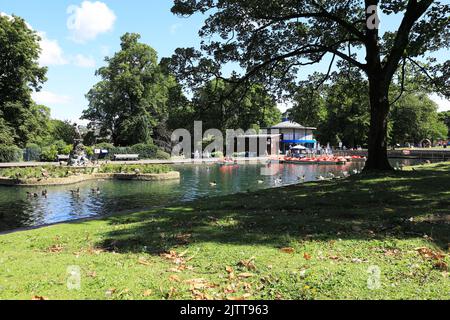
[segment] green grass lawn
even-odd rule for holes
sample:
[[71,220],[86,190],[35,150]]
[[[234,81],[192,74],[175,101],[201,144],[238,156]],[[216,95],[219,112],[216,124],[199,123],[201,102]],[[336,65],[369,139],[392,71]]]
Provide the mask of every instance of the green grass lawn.
[[[30,299],[34,298],[57,299],[450,299],[450,285],[448,274],[450,231],[450,162],[388,174],[354,176],[345,180],[315,183],[207,199],[146,212],[115,216],[101,220],[78,222],[0,236],[0,299]],[[81,285],[79,290],[68,290],[68,266],[75,266],[80,269]]]

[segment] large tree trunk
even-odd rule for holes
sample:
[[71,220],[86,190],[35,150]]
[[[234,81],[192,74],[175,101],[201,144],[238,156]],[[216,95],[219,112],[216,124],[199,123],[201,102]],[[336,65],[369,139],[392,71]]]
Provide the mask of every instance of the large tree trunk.
[[370,127],[369,138],[368,159],[364,171],[379,170],[393,170],[393,169],[389,162],[387,152],[387,131],[389,108],[389,99],[388,101],[389,85],[385,81],[381,80],[377,77],[369,79],[370,85],[371,122]]

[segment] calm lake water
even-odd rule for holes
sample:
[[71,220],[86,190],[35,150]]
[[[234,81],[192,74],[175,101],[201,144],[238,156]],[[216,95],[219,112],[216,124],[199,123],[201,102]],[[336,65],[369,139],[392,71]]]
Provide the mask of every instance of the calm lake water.
[[[352,163],[344,166],[328,165],[314,165],[272,164],[269,169],[266,164],[244,164],[233,166],[221,167],[217,164],[205,165],[194,165],[190,164],[174,166],[174,169],[181,172],[181,180],[177,181],[157,182],[113,181],[91,181],[69,186],[42,187],[28,188],[0,186],[0,232],[24,227],[41,225],[109,214],[123,211],[144,209],[184,201],[188,201],[204,197],[236,193],[244,191],[270,188],[299,183],[298,177],[305,175],[305,181],[315,181],[317,176],[325,176],[330,173],[338,174],[343,171],[362,170],[363,163]],[[44,189],[48,189],[48,198],[40,197],[27,200],[27,192],[35,192],[41,194]],[[70,191],[80,187],[80,196],[73,196]],[[93,195],[90,190],[99,187],[101,191],[100,195]],[[266,169],[273,170],[274,176],[263,175]],[[210,183],[215,181],[218,185],[212,188]],[[402,160],[393,160],[394,163]]]

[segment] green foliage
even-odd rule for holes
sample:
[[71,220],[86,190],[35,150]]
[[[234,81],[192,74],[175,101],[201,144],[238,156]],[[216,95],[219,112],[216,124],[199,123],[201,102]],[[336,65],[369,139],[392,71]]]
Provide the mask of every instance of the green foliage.
[[0,170],[0,177],[12,178],[35,179],[43,178],[43,172],[46,172],[46,177],[51,178],[64,178],[80,174],[89,174],[93,173],[93,168],[72,168],[66,167],[54,166],[49,165],[49,166],[30,167],[22,168],[6,168]]
[[218,129],[224,132],[228,129],[240,129],[247,130],[254,127],[265,128],[277,123],[281,120],[281,113],[277,107],[274,98],[267,93],[262,86],[254,85],[248,90],[241,88],[236,89],[231,85],[221,80],[215,80],[208,83],[196,91],[192,100],[193,109],[187,109],[188,114],[183,118],[187,121],[183,127],[191,128],[194,120],[202,121],[204,130],[213,128]]
[[58,147],[55,145],[50,145],[52,146],[44,147],[42,150],[41,157],[41,161],[48,162],[53,162],[57,160],[57,157],[59,153],[58,151]]
[[84,148],[86,153],[88,157],[92,157],[94,154],[94,148],[89,146],[85,146],[85,148]]
[[0,68],[1,72],[0,93],[0,142],[11,144],[13,139],[15,144],[24,146],[26,142],[37,138],[46,132],[46,121],[49,115],[48,111],[45,107],[35,105],[31,98],[31,94],[32,90],[40,90],[42,83],[46,81],[45,76],[47,69],[39,66],[38,61],[40,53],[39,37],[36,32],[28,28],[24,20],[16,16],[11,17],[5,16],[0,16]]
[[296,92],[293,108],[289,110],[291,118],[295,121],[307,126],[317,127],[316,137],[323,144],[331,143],[336,146],[340,141],[345,146],[350,147],[365,146],[368,142],[368,138],[370,114],[368,91],[368,83],[356,72],[349,74],[346,72],[331,74],[331,82],[318,91],[314,86],[315,78],[320,76],[318,75],[311,76],[309,81],[305,81],[301,87]]
[[448,129],[447,138],[450,138],[450,111],[443,111],[445,112],[440,112],[438,115],[439,120],[444,123],[447,127]]
[[13,145],[0,145],[0,163],[14,162],[18,162],[22,161],[23,157],[23,150]]
[[6,122],[2,117],[0,111],[0,144],[8,145],[12,145],[13,144],[15,139],[14,135],[14,131]]
[[53,140],[57,140],[55,141],[61,140],[65,142],[67,144],[72,144],[75,138],[75,129],[73,125],[68,121],[64,121],[53,119],[55,120],[50,120],[50,134]]
[[109,150],[115,147],[114,146],[114,145],[110,143],[101,143],[94,145],[93,149]]
[[110,132],[114,145],[125,146],[140,143],[152,143],[151,136],[155,127],[160,121],[166,117],[168,94],[169,88],[173,86],[174,82],[160,70],[156,51],[149,46],[139,42],[140,35],[127,33],[121,37],[121,50],[112,57],[106,58],[107,66],[101,68],[95,73],[103,79],[93,87],[87,95],[89,106],[83,113],[83,118],[101,124],[100,132],[104,135]]
[[156,151],[156,155],[155,158],[161,160],[170,160],[171,156],[170,154],[159,149]]
[[156,174],[167,173],[172,170],[170,166],[164,165],[127,165],[111,164],[107,164],[100,167],[99,170],[100,173],[128,173],[133,174],[138,172],[142,174]]
[[439,119],[437,111],[439,107],[425,94],[417,93],[415,94],[406,94],[394,105],[391,113],[392,129],[391,136],[392,144],[403,144],[407,142],[417,144],[426,139],[433,141],[447,138],[448,130],[447,126]]
[[[346,1],[288,0],[284,1],[262,0],[175,0],[172,12],[184,18],[203,13],[208,16],[199,32],[203,42],[201,48],[178,48],[171,59],[171,68],[177,79],[192,88],[200,87],[213,78],[227,78],[228,67],[239,64],[240,70],[231,73],[230,80],[250,87],[252,83],[260,84],[280,97],[287,95],[298,85],[301,73],[306,67],[326,61],[330,62],[329,71],[335,66],[353,68],[367,79],[370,85],[366,87],[370,105],[369,155],[366,170],[390,170],[386,149],[387,142],[390,88],[395,74],[407,62],[411,62],[417,71],[427,75],[425,82],[443,95],[450,97],[450,61],[447,56],[439,54],[434,57],[429,53],[447,49],[450,37],[450,4],[432,0],[414,1],[366,1],[354,0]],[[398,28],[384,25],[388,18],[380,20],[370,13],[378,10],[385,15],[399,19]],[[358,116],[350,121],[358,127],[366,126],[366,119]],[[365,137],[357,136],[351,144],[355,144]],[[324,80],[318,79],[316,87],[322,85]]]
[[114,145],[107,143],[102,143],[94,146],[93,149],[108,150],[109,154],[108,154],[107,158],[112,159],[114,155],[119,154],[139,154],[141,159],[170,159],[170,155],[161,150],[156,146],[152,144],[146,144],[142,143],[127,147],[115,147]]

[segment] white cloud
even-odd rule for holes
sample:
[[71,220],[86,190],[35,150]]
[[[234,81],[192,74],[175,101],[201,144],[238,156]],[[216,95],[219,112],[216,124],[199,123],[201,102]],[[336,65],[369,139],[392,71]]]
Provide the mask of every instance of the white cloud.
[[68,60],[64,57],[64,53],[57,40],[52,40],[47,37],[45,32],[38,32],[39,36],[41,37],[40,46],[42,51],[39,60],[40,65],[44,66],[55,65],[63,65],[68,64]]
[[75,42],[84,43],[87,41],[95,39],[99,34],[112,30],[116,17],[114,13],[105,3],[97,1],[95,2],[83,1],[80,6],[72,5],[68,7],[67,12],[70,15],[67,21],[67,26],[71,33],[71,37]]
[[439,108],[439,112],[446,111],[450,111],[450,101],[444,98],[440,97],[436,94],[434,94],[429,97],[434,101],[434,102],[438,104]]
[[88,68],[95,68],[96,64],[95,59],[90,56],[88,57],[81,54],[77,54],[73,59],[75,65],[79,67]]
[[46,105],[65,104],[69,103],[71,100],[71,98],[67,96],[56,94],[52,92],[48,91],[42,91],[38,92],[33,92],[32,97],[33,99],[36,103]]

